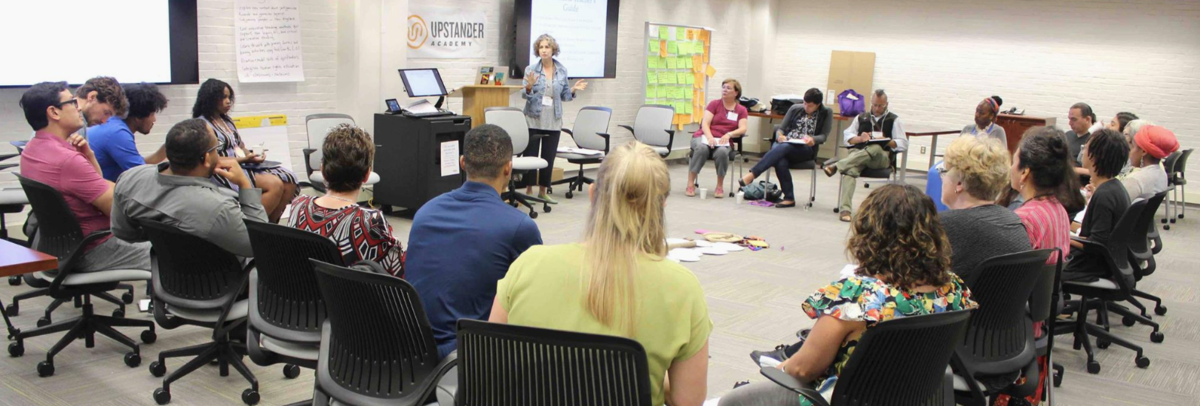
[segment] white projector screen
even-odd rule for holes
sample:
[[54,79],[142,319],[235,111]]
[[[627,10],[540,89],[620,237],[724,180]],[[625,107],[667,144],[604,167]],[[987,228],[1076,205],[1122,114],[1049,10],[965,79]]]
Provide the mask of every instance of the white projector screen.
[[23,86],[46,81],[67,81],[72,84],[79,84],[94,76],[113,76],[121,83],[137,82],[172,83],[169,0],[125,0],[111,1],[89,0],[19,1],[0,1],[0,52],[0,86]]
[[556,58],[567,68],[570,78],[615,78],[617,14],[620,0],[516,0],[517,48],[517,63],[522,66],[538,62],[533,53],[533,44],[540,35],[548,34],[554,37],[560,48],[560,53]]

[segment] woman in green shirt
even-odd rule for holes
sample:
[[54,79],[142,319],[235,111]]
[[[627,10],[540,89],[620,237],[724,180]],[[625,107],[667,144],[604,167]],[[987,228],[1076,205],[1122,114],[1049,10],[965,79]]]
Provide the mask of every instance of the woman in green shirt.
[[489,321],[561,330],[628,337],[639,342],[646,349],[654,404],[700,406],[706,395],[709,333],[712,329],[703,292],[697,279],[687,268],[666,259],[664,207],[670,184],[666,163],[647,145],[636,142],[619,147],[606,158],[590,191],[591,207],[583,243],[532,247],[518,258],[498,285],[496,298]]

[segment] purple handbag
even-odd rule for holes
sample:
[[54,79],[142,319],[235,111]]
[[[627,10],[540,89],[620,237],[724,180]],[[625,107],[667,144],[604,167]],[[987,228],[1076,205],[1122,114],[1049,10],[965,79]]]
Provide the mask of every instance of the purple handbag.
[[865,100],[863,96],[852,89],[847,89],[840,93],[837,98],[840,109],[840,114],[844,117],[854,117],[864,112],[865,112]]

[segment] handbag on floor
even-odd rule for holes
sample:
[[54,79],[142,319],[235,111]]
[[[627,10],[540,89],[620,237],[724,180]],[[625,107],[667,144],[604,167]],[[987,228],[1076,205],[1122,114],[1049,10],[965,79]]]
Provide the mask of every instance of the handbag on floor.
[[758,181],[746,185],[742,190],[744,200],[764,200],[772,202],[777,202],[781,200],[782,196],[782,192],[777,184],[765,181]]

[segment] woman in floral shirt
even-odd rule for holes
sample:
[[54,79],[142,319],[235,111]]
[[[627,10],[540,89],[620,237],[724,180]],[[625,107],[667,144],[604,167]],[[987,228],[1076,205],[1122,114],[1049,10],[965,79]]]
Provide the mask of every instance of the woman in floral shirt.
[[[950,269],[950,247],[931,200],[913,186],[888,185],[876,190],[863,202],[852,223],[847,252],[859,264],[856,273],[821,288],[801,305],[806,314],[817,321],[803,342],[769,353],[754,352],[755,361],[761,363],[772,357],[781,362],[778,367],[803,382],[810,382],[828,400],[831,396],[841,369],[847,363],[862,333],[881,322],[897,318],[976,308],[967,288]],[[807,400],[769,380],[740,387],[720,399],[720,406],[757,405],[810,405]]]

